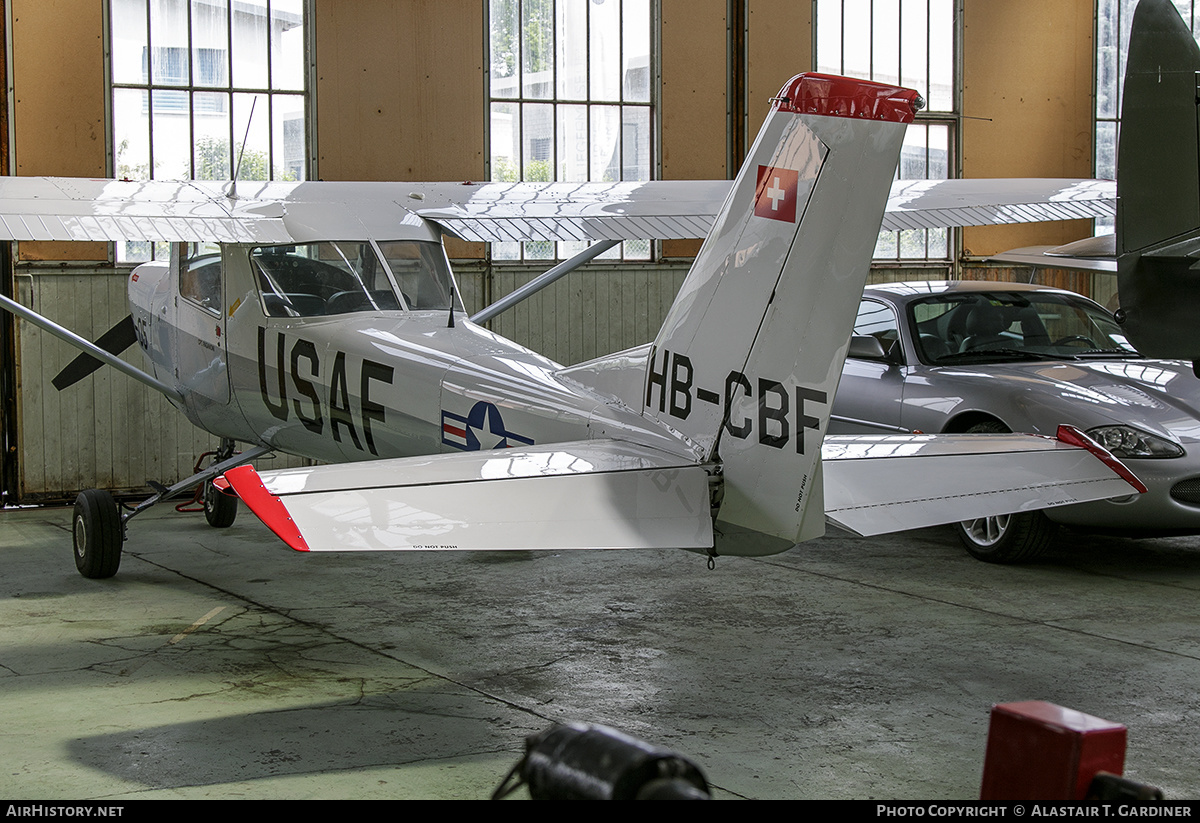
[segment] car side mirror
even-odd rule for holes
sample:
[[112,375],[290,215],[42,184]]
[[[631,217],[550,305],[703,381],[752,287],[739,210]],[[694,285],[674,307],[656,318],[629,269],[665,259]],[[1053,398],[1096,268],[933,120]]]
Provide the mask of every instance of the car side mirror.
[[861,359],[880,360],[888,359],[882,344],[878,338],[868,335],[853,335],[850,340],[847,356]]

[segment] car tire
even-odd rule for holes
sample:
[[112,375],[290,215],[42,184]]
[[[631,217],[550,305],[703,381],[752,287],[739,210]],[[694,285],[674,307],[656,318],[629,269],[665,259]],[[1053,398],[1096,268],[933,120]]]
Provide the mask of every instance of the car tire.
[[[984,562],[1007,564],[1029,562],[1041,556],[1052,544],[1058,528],[1056,524],[1039,511],[1005,515],[962,521],[956,525],[956,529],[967,552],[973,557]],[[997,420],[980,422],[967,429],[965,433],[1009,433],[1009,429]]]

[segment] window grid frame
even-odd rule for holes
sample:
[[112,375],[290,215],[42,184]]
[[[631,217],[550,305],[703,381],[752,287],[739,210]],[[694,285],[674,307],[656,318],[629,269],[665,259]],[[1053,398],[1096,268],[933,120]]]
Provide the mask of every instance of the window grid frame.
[[[963,15],[962,0],[952,0],[950,26],[953,38],[950,61],[950,110],[923,109],[915,115],[914,125],[945,127],[947,132],[946,159],[947,179],[962,177],[960,149],[962,134],[962,63]],[[892,236],[891,243],[897,250],[896,256],[872,257],[873,265],[904,266],[927,264],[952,266],[959,255],[961,232],[953,227],[945,230],[945,255],[929,257],[931,229],[882,232],[876,246],[876,253],[887,234]],[[823,0],[838,3],[838,21],[841,38],[838,57],[838,73],[846,75],[846,51],[845,47],[846,9],[844,0]],[[820,0],[811,0],[811,31],[813,66],[820,70],[818,21]],[[869,46],[868,79],[875,79],[876,9],[873,0],[867,5],[871,18]],[[925,42],[930,44],[932,36],[931,0],[896,0],[898,12],[902,17],[905,4],[920,3],[925,5]],[[920,232],[924,256],[900,256],[904,236]],[[887,78],[878,82],[902,82],[905,45],[902,28],[896,31],[898,78]],[[932,84],[932,50],[926,45],[924,67],[926,87]],[[930,140],[925,139],[924,164],[928,170],[930,164]],[[923,94],[928,108],[930,93],[927,87]]]
[[[186,107],[169,113],[187,117],[189,179],[196,179],[196,94],[224,94],[228,127],[230,180],[239,168],[238,142],[246,135],[238,135],[234,100],[240,95],[254,97],[254,118],[265,117],[268,135],[266,152],[270,181],[277,181],[275,126],[276,98],[282,96],[301,99],[304,125],[303,179],[311,179],[313,172],[312,119],[312,40],[313,0],[300,0],[303,50],[300,89],[274,88],[276,56],[271,37],[271,22],[276,0],[264,0],[267,35],[265,50],[266,87],[240,86],[234,83],[234,32],[235,0],[225,0],[225,83],[221,85],[196,85],[196,51],[192,0],[178,0],[186,16],[187,79],[185,84],[157,82],[154,68],[155,39],[153,21],[153,0],[145,1],[144,83],[115,80],[113,0],[103,2],[105,75],[106,163],[109,176],[116,177],[118,170],[115,100],[118,91],[141,91],[145,96],[148,179],[164,179],[155,177],[155,93],[186,94]],[[167,259],[169,244],[151,242],[148,260]],[[118,262],[136,263],[141,261],[114,255]],[[265,109],[258,104],[265,101]]]
[[[524,0],[515,0],[516,11],[517,53],[515,60],[516,96],[499,98],[493,94],[492,73],[492,3],[484,2],[485,23],[484,30],[487,69],[484,73],[484,95],[487,105],[485,130],[487,145],[485,160],[487,180],[496,182],[492,144],[492,120],[496,105],[514,106],[514,140],[519,183],[525,179],[525,105],[543,105],[551,108],[551,183],[592,182],[593,116],[595,109],[613,109],[619,118],[615,154],[620,160],[620,182],[624,182],[625,137],[624,132],[624,109],[641,108],[648,112],[649,131],[647,141],[649,180],[657,179],[660,172],[661,142],[659,115],[660,79],[659,0],[647,0],[648,56],[648,101],[626,100],[623,76],[618,97],[612,101],[592,98],[592,2],[585,3],[585,75],[584,86],[590,96],[582,98],[559,97],[558,22],[559,0],[550,0],[554,28],[551,39],[554,58],[550,79],[551,93],[550,97],[527,97],[524,61]],[[563,181],[557,179],[560,144],[560,109],[568,107],[584,108],[587,122],[586,137],[588,179],[584,181]],[[520,241],[518,257],[496,257],[493,243],[487,244],[487,258],[490,263],[512,266],[560,262],[576,252],[564,253],[565,241]],[[642,263],[655,261],[659,255],[659,244],[650,238],[648,256],[627,257],[627,241],[597,257],[596,261]],[[625,47],[625,9],[623,1],[617,26],[620,33],[616,65],[624,67]],[[530,243],[553,242],[555,248],[549,256],[532,257],[527,253]]]

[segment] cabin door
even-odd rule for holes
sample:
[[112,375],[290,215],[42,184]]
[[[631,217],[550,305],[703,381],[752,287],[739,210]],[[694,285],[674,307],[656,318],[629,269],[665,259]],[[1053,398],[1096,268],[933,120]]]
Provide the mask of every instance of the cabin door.
[[223,266],[220,251],[208,251],[193,244],[172,244],[170,265],[173,280],[178,284],[173,358],[178,385],[203,421],[217,410],[224,410],[230,402],[230,386],[223,333],[224,324]]

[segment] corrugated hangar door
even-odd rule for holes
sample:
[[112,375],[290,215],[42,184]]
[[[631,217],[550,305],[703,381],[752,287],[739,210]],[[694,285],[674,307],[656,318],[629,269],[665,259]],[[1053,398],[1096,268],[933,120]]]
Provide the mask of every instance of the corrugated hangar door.
[[[147,479],[169,485],[191,475],[197,456],[216,447],[217,438],[195,427],[163,397],[114,369],[104,368],[60,392],[51,385],[52,378],[79,352],[27,322],[18,321],[16,334],[17,502],[26,503],[71,500],[82,488],[106,488],[118,494],[148,493]],[[125,295],[126,270],[70,268],[23,271],[16,276],[17,298],[22,304],[93,341],[129,313]],[[299,458],[281,457],[257,464],[271,468],[303,464]],[[133,346],[123,357],[138,368],[146,368],[140,350]]]

